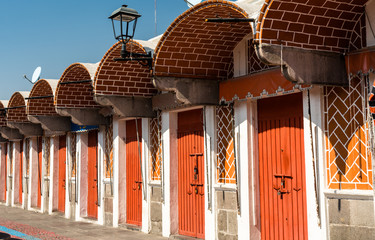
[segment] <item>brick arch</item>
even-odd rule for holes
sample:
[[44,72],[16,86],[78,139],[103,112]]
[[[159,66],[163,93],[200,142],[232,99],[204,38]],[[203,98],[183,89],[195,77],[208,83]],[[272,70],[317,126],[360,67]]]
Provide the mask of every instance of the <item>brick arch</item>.
[[0,127],[7,126],[7,117],[5,107],[6,109],[8,105],[8,101],[6,100],[0,100]]
[[7,113],[7,121],[10,122],[29,122],[27,118],[26,109],[27,101],[24,99],[29,96],[29,92],[15,92],[11,97],[9,101]]
[[220,0],[208,0],[191,8],[178,17],[169,27],[160,40],[155,51],[154,60],[155,76],[199,78],[205,78],[223,80],[227,78],[233,56],[233,50],[238,43],[246,36],[252,33],[252,28],[250,23],[237,23],[233,24],[227,23],[219,23],[221,24],[203,22],[207,18],[215,18],[219,17],[226,18],[247,18],[248,14],[243,9],[228,1]]
[[[54,102],[56,107],[61,108],[96,108],[100,106],[94,101],[93,82],[94,72],[96,72],[92,70],[97,68],[97,64],[92,64],[74,63],[67,68],[62,75],[60,79],[55,93],[55,97]],[[63,84],[61,83],[66,83],[68,82],[76,82],[78,83]],[[83,82],[79,83],[80,81],[84,81],[87,80],[92,80],[89,82]]]
[[[114,61],[114,58],[120,58],[121,46],[120,41],[111,47],[104,56],[101,61],[95,76],[94,91],[96,95],[105,95],[128,96],[136,96],[151,97],[157,92],[151,81],[151,77],[150,72],[147,66],[142,66],[139,62],[133,61]],[[127,42],[127,49],[139,53],[146,53],[144,47],[136,41]]]
[[[35,115],[54,116],[58,115],[55,109],[54,102],[54,90],[57,80],[50,80],[42,79],[38,81],[34,84],[34,85],[29,96],[31,99],[28,100],[27,107],[27,114],[30,115]],[[43,97],[41,98],[36,98],[38,97]],[[53,84],[53,86],[50,85]]]
[[[365,39],[362,29],[365,26],[357,26],[364,23],[364,11],[365,5],[368,0],[348,0],[344,1],[328,0],[301,0],[297,1],[281,0],[266,0],[260,14],[258,21],[256,38],[259,43],[281,45],[293,47],[342,53],[351,49],[358,49],[365,45],[364,43]],[[358,40],[358,34],[361,38]]]

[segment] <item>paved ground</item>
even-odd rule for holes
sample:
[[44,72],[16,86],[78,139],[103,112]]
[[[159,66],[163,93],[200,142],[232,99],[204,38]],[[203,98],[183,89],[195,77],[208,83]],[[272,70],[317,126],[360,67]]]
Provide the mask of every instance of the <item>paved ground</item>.
[[[19,239],[60,239],[65,240],[74,239],[79,240],[108,239],[125,239],[140,240],[147,239],[160,240],[167,239],[157,236],[116,228],[106,227],[94,224],[78,222],[75,222],[56,215],[52,216],[25,210],[19,208],[7,207],[0,204],[0,231],[7,232],[15,231],[9,234],[17,237]],[[32,237],[22,237],[19,233],[18,237],[16,232],[25,234]]]

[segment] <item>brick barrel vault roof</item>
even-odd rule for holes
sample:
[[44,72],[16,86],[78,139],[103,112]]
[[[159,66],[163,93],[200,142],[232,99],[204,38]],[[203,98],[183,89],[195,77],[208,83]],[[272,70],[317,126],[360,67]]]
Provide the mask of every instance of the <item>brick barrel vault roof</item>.
[[[207,0],[191,8],[175,19],[164,34],[155,50],[154,61],[154,75],[159,76],[199,78],[205,78],[223,80],[227,78],[233,55],[233,50],[238,43],[246,36],[252,33],[252,28],[251,23],[208,23],[203,20],[207,18],[248,18],[249,16],[245,10],[232,2],[221,0]],[[262,1],[247,1],[252,6],[251,2],[254,2],[261,7]]]
[[10,122],[29,122],[27,118],[26,110],[27,102],[26,98],[29,97],[30,92],[24,91],[18,91],[20,92],[15,92],[11,97],[8,104],[8,108],[10,108],[7,112],[7,121]]
[[[140,64],[138,61],[114,61],[114,58],[120,58],[121,46],[123,45],[119,42],[116,42],[107,52],[99,64],[99,66],[95,76],[94,91],[96,95],[132,96],[151,97],[157,92],[151,81],[151,74],[149,68]],[[145,48],[139,43],[135,41],[132,41],[127,44],[127,49],[130,51],[140,53],[146,53]]]
[[7,108],[9,101],[7,100],[0,100],[0,127],[3,126],[7,126],[7,118],[5,108]]
[[289,0],[265,0],[261,13],[258,20],[257,31],[257,39],[259,43],[263,43],[281,45],[316,50],[335,52],[344,52],[359,49],[366,46],[365,27],[365,5],[368,0]]
[[[54,101],[55,107],[62,108],[98,108],[99,106],[94,100],[93,82],[98,63],[94,64],[86,63],[74,63],[67,68],[62,75],[60,79],[55,93],[55,97]],[[90,82],[67,84],[60,84],[66,82],[74,82],[83,81],[85,80],[91,80]]]
[[43,98],[29,99],[27,105],[27,115],[31,115],[54,116],[58,115],[55,109],[54,102],[54,94],[58,84],[59,80],[49,79],[41,79],[35,83],[30,93],[29,98],[37,97],[50,96],[52,97]]

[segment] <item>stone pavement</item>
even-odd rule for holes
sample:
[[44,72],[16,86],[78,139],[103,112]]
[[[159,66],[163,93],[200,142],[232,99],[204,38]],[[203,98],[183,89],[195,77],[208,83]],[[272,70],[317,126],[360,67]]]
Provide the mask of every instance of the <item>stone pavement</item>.
[[39,239],[61,239],[65,240],[72,239],[80,240],[107,239],[125,239],[140,240],[147,239],[160,240],[167,239],[159,236],[141,233],[142,232],[131,231],[119,228],[113,228],[89,223],[77,222],[64,218],[58,215],[53,215],[53,216],[25,210],[19,208],[9,207],[0,204],[0,226],[0,231],[5,228],[14,230]]

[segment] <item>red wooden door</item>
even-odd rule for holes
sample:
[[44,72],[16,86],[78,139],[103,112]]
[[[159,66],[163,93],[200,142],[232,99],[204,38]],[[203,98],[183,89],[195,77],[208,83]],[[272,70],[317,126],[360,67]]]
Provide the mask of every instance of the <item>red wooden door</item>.
[[204,143],[202,110],[196,110],[178,113],[178,197],[179,229],[179,234],[203,239],[205,237],[204,192]]
[[59,137],[59,168],[58,193],[58,211],[63,212],[65,212],[65,198],[66,178],[66,135],[63,135]]
[[278,97],[270,98],[258,101],[258,128],[259,150],[260,191],[261,213],[261,235],[262,239],[298,240],[307,239],[306,191],[305,176],[304,149],[303,116],[302,93]]
[[7,162],[8,158],[7,157],[8,149],[8,145],[6,142],[4,145],[5,162],[5,166],[4,170],[5,174],[4,173],[5,178],[4,185],[5,183],[4,194],[4,200],[6,203],[7,193],[7,187],[8,173],[7,166],[8,166]]
[[23,140],[21,140],[19,144],[20,144],[20,154],[19,158],[20,162],[19,177],[19,203],[22,204],[23,184],[23,180],[22,182],[23,176]]
[[[136,120],[132,120],[130,121],[126,121],[126,167],[127,203],[126,207],[127,213],[127,223],[129,224],[141,226],[142,224],[142,181],[140,159],[141,146],[142,132],[141,126],[142,122],[141,120],[137,120],[137,126],[136,124]],[[137,140],[137,133],[136,129],[138,126],[138,135],[139,143]]]
[[42,137],[38,137],[38,171],[38,190],[37,203],[37,207],[41,208],[41,191],[42,173],[42,145],[43,147],[42,141]]
[[97,206],[98,206],[98,185],[97,178],[98,180],[97,165],[98,164],[97,157],[98,134],[98,130],[93,130],[95,131],[90,131],[88,134],[88,184],[87,213],[88,217],[94,218],[97,219],[98,210]]

